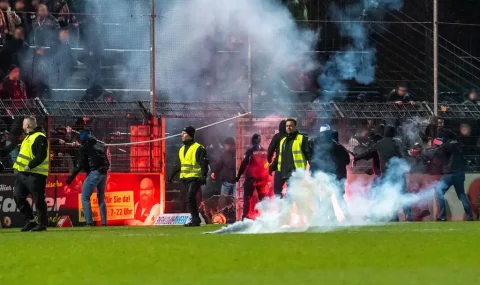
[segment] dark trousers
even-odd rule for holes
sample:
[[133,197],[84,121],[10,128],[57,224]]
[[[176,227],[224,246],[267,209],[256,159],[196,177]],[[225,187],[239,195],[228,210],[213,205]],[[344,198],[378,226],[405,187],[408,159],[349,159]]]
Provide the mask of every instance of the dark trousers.
[[244,195],[243,214],[242,218],[248,218],[248,214],[250,209],[250,200],[252,197],[255,190],[257,191],[257,194],[260,201],[265,197],[265,191],[268,181],[264,179],[258,179],[250,177],[246,177],[244,184]]
[[200,179],[188,179],[190,180],[185,180],[183,181],[185,189],[186,189],[187,193],[187,206],[188,210],[190,213],[192,218],[192,222],[200,222],[200,219],[198,207],[197,195],[201,189],[201,184]]
[[282,176],[281,172],[276,171],[274,175],[274,193],[276,197],[278,197],[282,198],[282,196],[283,186],[284,186],[288,179],[286,179],[282,178]]
[[18,172],[14,187],[14,198],[18,208],[20,212],[24,214],[26,221],[34,220],[34,216],[32,208],[27,200],[28,195],[30,194],[32,198],[35,205],[37,211],[38,219],[39,224],[46,226],[48,225],[47,209],[47,205],[45,199],[45,189],[47,178],[48,177],[37,174]]
[[461,201],[468,219],[473,219],[473,215],[470,203],[465,193],[464,185],[465,177],[465,173],[461,172],[457,173],[446,174],[442,176],[440,182],[440,186],[435,189],[435,195],[436,199],[439,203],[439,219],[446,219],[446,211],[445,200],[444,196],[451,186],[453,186],[457,195],[458,199]]

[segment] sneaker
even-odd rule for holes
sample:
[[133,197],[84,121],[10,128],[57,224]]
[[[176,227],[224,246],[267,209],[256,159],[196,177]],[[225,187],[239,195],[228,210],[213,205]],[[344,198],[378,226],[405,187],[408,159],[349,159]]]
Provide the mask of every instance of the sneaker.
[[37,224],[39,225],[37,225],[32,229],[31,230],[32,232],[36,232],[45,231],[47,230],[47,227],[43,225]]
[[25,226],[21,229],[21,232],[25,232],[30,231],[38,225],[36,222],[29,222],[31,221],[27,222]]
[[89,223],[85,224],[85,227],[95,227],[95,224],[91,223],[93,224],[87,224]]
[[198,227],[200,226],[200,222],[198,221],[192,221],[187,223],[183,226],[188,227]]
[[435,221],[444,222],[448,221],[447,220],[446,218],[439,218]]

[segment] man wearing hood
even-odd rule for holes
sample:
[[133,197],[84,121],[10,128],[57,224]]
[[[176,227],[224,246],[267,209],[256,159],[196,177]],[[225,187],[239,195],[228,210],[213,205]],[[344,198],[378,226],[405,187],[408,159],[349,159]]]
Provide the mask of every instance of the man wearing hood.
[[[27,136],[23,139],[17,159],[13,167],[17,175],[14,187],[14,198],[17,206],[21,213],[25,216],[26,224],[21,230],[22,232],[29,231],[45,231],[48,225],[47,206],[45,199],[45,188],[48,176],[49,162],[49,156],[48,140],[41,127],[37,126],[35,118],[31,117],[26,117],[23,122],[23,129]],[[28,195],[31,195],[36,207],[38,218],[38,224],[34,220],[33,210],[27,200]],[[11,150],[10,148],[6,153],[8,154]]]
[[236,187],[236,148],[236,143],[234,138],[230,137],[224,141],[224,150],[220,157],[218,161],[212,168],[212,173],[211,177],[215,181],[218,177],[222,183],[221,191],[221,195],[235,196],[235,199],[237,194]]
[[436,189],[435,194],[436,198],[439,203],[439,216],[438,221],[447,221],[444,194],[448,191],[451,186],[453,186],[457,195],[463,206],[468,220],[473,222],[473,215],[470,203],[465,193],[464,185],[465,177],[465,172],[467,168],[467,163],[461,152],[459,143],[455,138],[455,134],[450,130],[444,130],[443,135],[443,142],[440,147],[436,149],[434,156],[439,158],[442,162],[443,167],[442,172],[441,183]]
[[81,145],[79,149],[79,158],[76,167],[66,181],[67,185],[71,184],[80,171],[85,170],[87,175],[82,187],[81,201],[86,223],[86,226],[94,226],[93,218],[90,199],[95,189],[97,189],[97,198],[99,207],[102,227],[107,225],[107,211],[105,199],[105,193],[107,177],[107,172],[109,168],[110,164],[103,145],[93,138],[89,130],[84,130],[80,132],[80,141]]
[[[282,120],[279,125],[279,132],[274,135],[269,145],[267,155],[267,159],[269,164],[271,164],[273,159],[274,155],[278,155],[279,151],[279,148],[281,140],[286,136],[286,120]],[[282,188],[283,186],[281,174],[277,172],[275,172],[274,179],[274,192],[276,196],[281,197],[282,193]]]
[[[394,126],[387,126],[385,129],[385,136],[376,143],[366,152],[355,156],[355,161],[373,158],[376,153],[380,161],[380,166],[379,173],[380,175],[377,180],[377,183],[380,184],[384,177],[384,175],[388,169],[388,165],[391,159],[395,157],[400,158],[405,158],[409,155],[401,140],[395,138],[396,131]],[[408,204],[403,209],[407,221],[412,221],[411,208]],[[403,184],[400,186],[402,192],[406,192],[406,181],[405,177],[401,177],[397,183]],[[396,213],[393,218],[394,221],[398,221],[398,216]]]
[[246,172],[246,176],[244,184],[244,192],[243,219],[248,218],[248,215],[250,207],[250,199],[256,189],[259,200],[263,199],[267,193],[266,185],[268,184],[269,177],[267,165],[267,150],[261,146],[261,136],[257,134],[254,134],[251,139],[252,147],[247,150],[242,161],[239,171],[236,178],[237,182],[239,181],[244,172]]
[[310,162],[311,154],[311,149],[306,135],[300,133],[297,129],[297,123],[295,119],[286,119],[286,135],[280,142],[277,155],[274,161],[270,166],[270,172],[277,171],[281,175],[279,187],[282,187],[296,170],[301,169],[305,170],[307,166],[307,162]]
[[[344,199],[345,189],[345,182],[347,178],[347,173],[346,168],[350,162],[350,156],[348,152],[338,141],[338,132],[333,132],[329,125],[325,124],[321,126],[319,135],[316,139],[312,140],[312,150],[313,152],[310,164],[310,170],[314,176],[316,172],[321,172],[329,174],[335,174],[338,185],[339,191],[335,191],[335,196],[345,216],[347,216],[348,209]],[[333,208],[331,210],[333,213]]]
[[200,190],[202,185],[206,185],[207,179],[209,161],[205,147],[195,141],[195,128],[191,126],[187,126],[181,133],[181,137],[183,144],[179,151],[179,158],[176,164],[173,168],[172,173],[167,180],[171,184],[173,179],[180,171],[180,178],[187,192],[187,206],[191,216],[191,220],[184,226],[191,227],[195,227],[200,226],[201,222],[198,209],[197,194]]

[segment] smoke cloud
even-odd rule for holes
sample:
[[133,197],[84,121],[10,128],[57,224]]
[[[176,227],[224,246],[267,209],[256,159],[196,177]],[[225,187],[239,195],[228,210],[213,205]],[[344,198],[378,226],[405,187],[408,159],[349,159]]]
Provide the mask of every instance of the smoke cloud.
[[312,50],[318,36],[312,30],[299,30],[287,8],[278,1],[268,0],[219,1],[215,0],[194,0],[190,1],[161,1],[167,3],[160,3],[161,18],[157,27],[157,84],[161,89],[163,96],[172,100],[216,100],[235,99],[239,101],[247,101],[248,95],[248,42],[251,43],[252,54],[256,76],[261,72],[270,80],[278,80],[288,65],[293,64],[302,70],[312,70],[315,66],[315,62],[306,52]]
[[[329,11],[333,21],[340,21],[337,25],[341,36],[350,39],[349,45],[340,53],[334,54],[324,65],[324,72],[319,76],[318,81],[322,89],[333,91],[346,89],[345,81],[353,80],[358,83],[366,85],[373,83],[375,81],[376,59],[376,50],[370,39],[373,29],[370,24],[359,22],[365,20],[382,20],[388,11],[397,10],[401,9],[403,5],[403,0],[362,0],[364,1],[344,7],[340,7],[335,4],[331,4]],[[381,7],[384,8],[373,11],[375,15],[371,15],[370,11]],[[375,17],[375,19],[368,18],[366,17]]]
[[261,201],[257,207],[261,214],[255,221],[245,220],[223,228],[213,233],[244,233],[249,234],[312,231],[332,231],[351,226],[383,225],[392,219],[399,211],[403,207],[421,203],[426,203],[432,199],[435,187],[441,187],[440,182],[435,183],[415,194],[405,193],[404,175],[410,171],[410,166],[403,160],[394,158],[389,162],[390,169],[385,173],[381,182],[374,182],[370,189],[366,189],[366,182],[360,179],[353,182],[349,185],[351,191],[348,203],[348,213],[343,213],[338,204],[342,192],[340,184],[336,181],[335,176],[319,172],[310,177],[306,177],[304,171],[298,171],[291,177],[287,191],[287,197],[283,199],[274,198]]

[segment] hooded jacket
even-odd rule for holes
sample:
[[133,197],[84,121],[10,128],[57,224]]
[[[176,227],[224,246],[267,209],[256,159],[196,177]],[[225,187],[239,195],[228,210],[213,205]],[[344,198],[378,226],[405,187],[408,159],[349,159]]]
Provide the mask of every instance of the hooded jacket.
[[89,136],[85,141],[83,141],[79,149],[79,158],[76,166],[72,174],[74,178],[81,170],[85,170],[88,174],[92,171],[96,170],[104,174],[106,174],[110,164],[105,152],[104,147],[99,143],[93,137]]
[[406,158],[408,155],[406,148],[402,144],[401,140],[394,138],[395,134],[395,128],[392,126],[387,126],[385,132],[385,136],[372,146],[367,152],[360,154],[355,157],[355,160],[372,159],[377,152],[380,163],[380,168],[379,172],[384,174],[387,169],[388,163],[391,158],[395,157],[402,158]]
[[267,153],[267,157],[268,163],[271,163],[273,159],[274,154],[278,154],[278,149],[281,141],[286,135],[286,120],[282,120],[279,125],[279,132],[273,136],[273,137],[269,145]]
[[451,131],[448,130],[444,132],[443,139],[443,143],[440,147],[436,149],[434,156],[442,161],[443,169],[443,174],[455,173],[464,172],[468,169],[467,163],[461,151],[461,146],[459,142],[455,138],[455,134]]
[[247,150],[240,166],[237,178],[240,178],[245,171],[247,178],[252,178],[258,180],[268,180],[269,175],[268,172],[268,168],[264,166],[267,162],[267,152],[260,144],[260,139],[258,135],[254,135],[252,138],[252,147]]
[[326,173],[331,173],[336,175],[337,179],[347,179],[347,174],[346,167],[350,162],[350,158],[349,154],[345,148],[335,140],[334,133],[330,130],[321,132],[320,135],[311,142],[312,156],[310,163],[310,169],[312,173],[319,171]]
[[236,153],[235,149],[227,151],[223,151],[219,159],[212,168],[212,172],[218,174],[222,182],[235,183],[236,173]]

